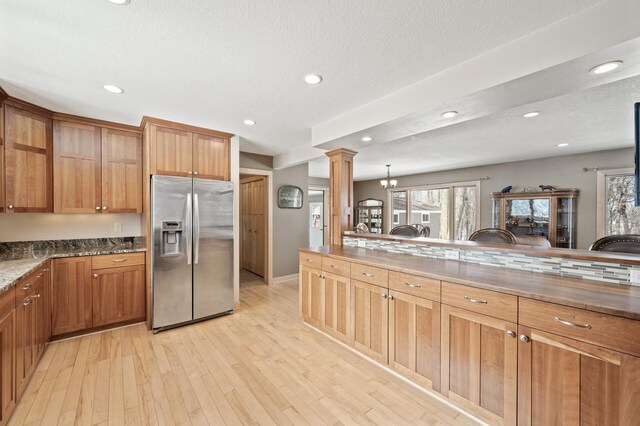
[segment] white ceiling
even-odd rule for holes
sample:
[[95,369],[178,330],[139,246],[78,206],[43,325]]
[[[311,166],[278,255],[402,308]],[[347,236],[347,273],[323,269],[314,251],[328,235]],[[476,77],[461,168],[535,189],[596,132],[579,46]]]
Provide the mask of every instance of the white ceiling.
[[[611,83],[526,105],[386,143],[374,144],[360,150],[354,161],[354,179],[363,180],[383,177],[386,172],[385,164],[392,164],[391,171],[393,176],[459,168],[568,154],[634,146],[633,104],[640,101],[640,75]],[[322,157],[310,162],[310,176],[328,177],[328,161]],[[541,111],[540,115],[534,118],[525,119],[521,115],[530,111]],[[569,143],[568,147],[558,148],[558,143]]]
[[[247,141],[243,149],[276,155],[311,145],[311,128],[358,107],[579,12],[599,2],[595,0],[539,0],[532,2],[505,0],[460,0],[455,2],[407,0],[401,2],[382,0],[355,1],[263,0],[132,0],[130,6],[116,6],[105,0],[69,0],[63,1],[1,0],[0,11],[0,85],[12,95],[58,111],[138,125],[143,114],[217,129],[240,135]],[[455,161],[462,147],[446,149],[429,141],[431,156],[446,161]],[[312,72],[323,74],[325,81],[319,86],[306,86],[301,77]],[[106,83],[124,87],[125,95],[111,95],[101,88]],[[247,117],[259,123],[250,128],[241,124]],[[362,162],[369,155],[376,156],[362,152],[358,159]]]

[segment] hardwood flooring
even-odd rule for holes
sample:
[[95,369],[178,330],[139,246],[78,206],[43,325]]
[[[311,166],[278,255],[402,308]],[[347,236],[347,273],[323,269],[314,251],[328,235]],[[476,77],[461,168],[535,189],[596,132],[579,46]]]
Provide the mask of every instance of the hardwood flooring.
[[212,425],[233,424],[297,425],[310,424],[394,424],[472,425],[476,423],[445,404],[413,387],[304,325],[298,315],[298,286],[296,280],[271,286],[259,286],[241,290],[241,310],[231,315],[153,335],[141,324],[50,344],[8,424],[81,425],[134,425],[143,424]]

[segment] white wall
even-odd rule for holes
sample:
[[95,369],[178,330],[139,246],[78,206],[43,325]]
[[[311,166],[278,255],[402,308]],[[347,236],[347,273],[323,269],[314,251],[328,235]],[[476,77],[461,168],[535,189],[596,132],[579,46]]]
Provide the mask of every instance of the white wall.
[[[69,214],[15,213],[13,214],[0,214],[0,242],[46,240],[73,239],[141,236],[141,215],[137,214]],[[119,232],[114,231],[114,223],[121,223],[123,229]]]

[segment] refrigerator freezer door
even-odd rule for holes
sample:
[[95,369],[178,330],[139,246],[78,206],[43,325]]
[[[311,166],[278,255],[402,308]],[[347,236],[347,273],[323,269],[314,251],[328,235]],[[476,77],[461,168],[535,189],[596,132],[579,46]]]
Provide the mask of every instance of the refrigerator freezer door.
[[194,287],[194,320],[230,311],[233,306],[233,184],[229,182],[212,180],[194,179]]
[[193,297],[191,256],[192,252],[192,223],[191,206],[192,179],[163,176],[153,176],[151,185],[152,221],[152,285],[153,303],[152,328],[158,328],[193,320],[192,303]]

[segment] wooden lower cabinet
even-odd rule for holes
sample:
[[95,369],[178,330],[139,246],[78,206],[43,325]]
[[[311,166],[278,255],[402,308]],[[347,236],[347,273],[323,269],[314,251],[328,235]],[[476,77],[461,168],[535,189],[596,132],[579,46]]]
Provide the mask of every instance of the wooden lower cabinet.
[[56,259],[52,260],[52,332],[54,336],[91,328],[92,324],[91,295],[90,285],[91,281],[91,256],[76,257]]
[[553,334],[520,326],[519,331],[521,338],[518,351],[518,425],[637,425],[640,418],[640,358]]
[[350,339],[350,332],[351,320],[350,322],[351,296],[350,279],[345,277],[333,274],[322,272],[323,278],[323,299],[324,312],[322,325],[323,330],[328,334],[344,342],[348,343]]
[[300,303],[301,315],[304,321],[317,328],[322,328],[323,318],[323,276],[321,271],[311,268],[300,266]]
[[92,300],[92,326],[96,327],[143,318],[145,317],[145,292],[144,265],[126,267],[102,269],[93,271],[93,279],[91,292]]
[[388,363],[388,290],[385,288],[351,279],[351,345],[369,357],[384,363]]
[[18,301],[16,309],[16,393],[18,398],[21,396],[39,357],[44,351],[45,343],[42,339],[44,338],[44,332],[43,328],[45,323],[44,314],[44,304],[43,291],[44,280],[40,276],[34,283],[31,291],[22,301]]
[[15,367],[16,354],[15,349],[15,310],[13,310],[0,321],[0,417],[0,425],[6,424],[11,413],[16,404]]
[[389,365],[405,376],[422,385],[435,390],[440,390],[440,303],[395,291],[390,291],[389,296]]
[[514,323],[442,304],[442,313],[441,384],[441,393],[462,408],[495,425],[516,425],[517,403],[517,368],[518,350],[517,327]]

